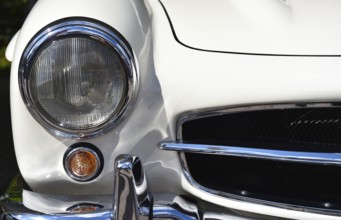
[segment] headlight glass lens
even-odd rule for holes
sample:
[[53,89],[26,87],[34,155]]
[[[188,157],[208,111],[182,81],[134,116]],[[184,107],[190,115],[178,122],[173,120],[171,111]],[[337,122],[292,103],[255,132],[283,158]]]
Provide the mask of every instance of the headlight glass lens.
[[20,91],[27,108],[35,119],[46,129],[55,135],[70,138],[88,138],[103,134],[118,124],[127,114],[136,98],[138,87],[138,74],[133,52],[130,46],[120,33],[108,25],[96,20],[81,18],[64,18],[45,27],[29,42],[22,55],[19,67],[19,81]]
[[32,97],[34,103],[41,114],[53,123],[69,129],[85,129],[92,128],[101,124],[108,120],[114,114],[120,103],[126,93],[126,83],[125,70],[120,58],[116,52],[102,44],[92,39],[81,37],[71,37],[55,41],[41,50],[32,66],[30,74],[29,87]]

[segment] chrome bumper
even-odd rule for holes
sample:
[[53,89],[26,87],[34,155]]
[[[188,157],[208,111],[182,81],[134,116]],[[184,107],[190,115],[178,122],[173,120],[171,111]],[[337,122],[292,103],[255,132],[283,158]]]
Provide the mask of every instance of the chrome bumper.
[[71,213],[49,214],[41,214],[26,209],[20,204],[11,204],[10,210],[2,210],[5,212],[0,215],[0,220],[41,220],[64,219],[72,220],[81,219],[89,219],[104,220],[108,219],[121,220],[140,220],[163,219],[193,220],[196,219],[227,219],[222,213],[204,212],[203,210],[199,210],[197,206],[187,201],[178,195],[173,201],[166,204],[154,204],[152,195],[147,192],[147,184],[142,165],[138,157],[129,155],[121,155],[116,158],[114,169],[115,178],[114,185],[114,191],[113,206],[111,210],[100,211],[85,213]]

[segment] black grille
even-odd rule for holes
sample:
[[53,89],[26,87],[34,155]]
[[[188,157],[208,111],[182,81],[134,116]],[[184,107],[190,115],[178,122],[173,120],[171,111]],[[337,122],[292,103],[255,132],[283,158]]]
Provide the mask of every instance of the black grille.
[[205,187],[227,193],[243,197],[295,205],[308,207],[341,210],[341,166],[325,166],[310,164],[294,163],[255,159],[242,158],[225,156],[186,153],[186,158],[191,175],[196,182]]
[[255,111],[236,113],[210,117],[189,121],[183,124],[182,131],[182,136],[183,142],[193,143],[248,147],[271,149],[298,151],[321,152],[341,152],[341,108],[301,108],[295,109]]
[[[328,210],[341,211],[341,165],[308,164],[289,161],[266,160],[266,159],[191,153],[185,153],[186,163],[191,176],[199,184],[207,188],[241,198],[301,206]],[[341,153],[341,108],[336,107],[328,108],[307,108],[285,109],[274,109],[232,113],[199,118],[185,122],[182,126],[181,140],[183,143],[217,145],[292,151],[336,153]]]

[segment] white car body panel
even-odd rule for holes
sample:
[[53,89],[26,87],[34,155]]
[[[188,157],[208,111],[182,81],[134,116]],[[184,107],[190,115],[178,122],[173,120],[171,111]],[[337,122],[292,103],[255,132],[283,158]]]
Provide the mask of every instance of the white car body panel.
[[5,55],[7,59],[7,60],[12,61],[13,59],[14,54],[15,46],[18,36],[20,32],[20,29],[12,38],[10,42],[7,46],[5,53]]
[[175,32],[180,42],[190,47],[208,50],[252,54],[323,55],[341,55],[341,46],[338,42],[341,37],[340,15],[341,2],[337,0],[260,0],[256,1],[248,0],[218,0],[214,1],[200,0],[162,0],[172,22]]
[[[113,179],[112,166],[117,155],[128,153],[138,155],[143,162],[151,193],[191,194],[198,198],[223,207],[266,215],[298,219],[337,219],[338,217],[295,211],[238,201],[216,196],[195,188],[185,179],[177,152],[163,151],[158,148],[160,141],[175,141],[175,125],[179,115],[197,110],[272,103],[329,102],[341,100],[341,63],[339,57],[279,56],[249,55],[225,53],[217,53],[192,49],[179,44],[174,37],[167,17],[159,1],[155,0],[133,0],[67,1],[39,0],[22,27],[16,42],[11,71],[11,106],[13,131],[16,154],[22,175],[34,191],[45,196],[37,196],[30,192],[25,193],[25,204],[30,208],[48,213],[66,210],[64,206],[58,206],[66,196],[70,200],[78,196],[84,198],[96,195],[105,197],[113,193],[112,184]],[[18,82],[18,67],[23,50],[32,37],[41,29],[50,23],[62,18],[75,16],[93,18],[109,24],[121,33],[131,45],[138,62],[140,78],[140,88],[137,101],[129,117],[117,127],[102,136],[85,140],[72,140],[54,136],[43,128],[29,113],[21,97]],[[178,26],[179,21],[194,22],[181,11],[173,15],[174,11],[185,5],[189,6],[196,3],[192,1],[179,2],[166,0],[164,5],[171,8],[171,18],[176,16],[175,29],[180,28],[180,40],[205,49],[258,53],[271,53],[323,54],[337,54],[341,49],[340,45],[335,45],[336,39],[325,42],[327,50],[320,50],[318,46],[310,47],[301,44],[307,33],[297,37],[298,41],[288,45],[275,43],[287,37],[278,38],[271,36],[263,40],[278,46],[268,47],[257,43],[258,38],[248,44],[237,43],[237,36],[230,36],[236,38],[222,45],[222,38],[210,43],[204,35],[196,40],[190,39],[190,29],[186,30],[186,23]],[[98,178],[90,182],[80,183],[73,180],[66,174],[63,165],[64,154],[68,147],[77,142],[88,142],[94,144],[103,152],[105,164],[102,172]],[[192,13],[216,13],[212,10],[207,10],[205,2],[200,0]],[[43,205],[48,199],[46,195],[51,198],[50,206],[54,208],[50,210]],[[223,37],[229,36],[228,30],[220,29]],[[336,30],[334,37],[339,37],[340,33]],[[27,201],[42,201],[33,204]]]

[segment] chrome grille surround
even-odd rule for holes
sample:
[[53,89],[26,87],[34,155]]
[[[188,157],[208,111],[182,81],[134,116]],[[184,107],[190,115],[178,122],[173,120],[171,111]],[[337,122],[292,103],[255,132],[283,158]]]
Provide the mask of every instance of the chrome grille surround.
[[[194,187],[202,191],[215,195],[227,198],[232,200],[253,203],[261,205],[311,213],[341,216],[341,210],[330,209],[329,203],[324,204],[324,207],[319,208],[271,201],[247,197],[239,195],[220,191],[205,187],[196,182],[190,173],[185,154],[187,152],[205,154],[227,155],[240,156],[274,160],[281,160],[281,157],[272,157],[268,158],[260,156],[256,154],[236,154],[226,153],[228,146],[223,146],[216,148],[217,146],[183,144],[182,129],[184,123],[192,120],[216,116],[235,113],[264,110],[284,109],[307,108],[341,108],[341,103],[337,102],[332,103],[330,102],[322,102],[320,103],[304,103],[286,104],[284,103],[248,106],[242,106],[218,109],[210,109],[199,111],[188,112],[180,116],[177,121],[176,128],[176,142],[161,142],[159,147],[163,150],[178,151],[183,170],[184,175],[189,183]],[[290,161],[306,163],[327,164],[341,165],[338,159],[333,162],[327,158],[333,155],[332,153],[325,153],[326,158],[322,159],[322,161],[317,158],[311,158],[307,160],[302,160],[297,157],[284,157],[286,161]],[[340,155],[333,154],[338,157]],[[214,147],[210,149],[209,147]]]

